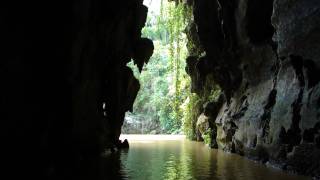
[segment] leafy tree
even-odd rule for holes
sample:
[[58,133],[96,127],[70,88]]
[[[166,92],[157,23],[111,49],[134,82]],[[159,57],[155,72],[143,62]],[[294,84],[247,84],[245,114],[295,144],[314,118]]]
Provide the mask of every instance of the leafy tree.
[[161,129],[158,133],[179,133],[183,131],[189,138],[194,139],[195,123],[198,108],[203,101],[197,95],[190,93],[190,79],[185,70],[186,63],[185,60],[188,54],[187,41],[187,37],[184,32],[188,23],[192,22],[192,8],[182,3],[177,3],[174,1],[160,0],[162,1],[144,1],[149,3],[149,12],[145,26],[142,31],[143,36],[153,40],[154,46],[154,53],[149,62],[143,69],[140,75],[137,67],[131,62],[127,64],[133,70],[134,74],[141,84],[139,93],[135,101],[132,115],[141,121],[154,123],[160,125]]

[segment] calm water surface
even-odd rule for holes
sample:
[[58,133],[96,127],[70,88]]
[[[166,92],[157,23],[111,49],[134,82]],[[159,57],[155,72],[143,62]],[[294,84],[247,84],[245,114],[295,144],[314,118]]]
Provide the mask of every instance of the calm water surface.
[[163,179],[167,180],[176,179],[186,180],[193,179],[206,180],[204,179],[238,180],[279,180],[308,179],[304,177],[291,175],[284,173],[279,170],[267,167],[258,163],[253,162],[235,154],[228,154],[221,151],[210,149],[202,143],[189,141],[184,139],[184,136],[180,136],[128,135],[122,135],[121,139],[128,138],[130,145],[130,149],[126,151],[121,151],[118,157],[120,169],[114,169],[117,171],[117,175],[123,179],[144,180],[159,180]]

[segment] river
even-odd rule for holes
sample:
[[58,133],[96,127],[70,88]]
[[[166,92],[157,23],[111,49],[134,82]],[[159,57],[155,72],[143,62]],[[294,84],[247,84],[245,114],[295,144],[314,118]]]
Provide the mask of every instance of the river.
[[212,179],[223,180],[280,180],[309,179],[305,177],[293,175],[285,173],[280,170],[266,166],[256,162],[247,159],[241,156],[234,154],[225,153],[222,151],[208,148],[207,146],[200,142],[187,141],[184,136],[178,135],[173,136],[163,135],[121,135],[120,139],[128,139],[130,144],[129,150],[121,150],[116,158],[112,155],[114,161],[118,161],[118,168],[113,169],[114,172],[113,177],[117,177],[120,179],[145,180],[172,180],[174,179],[189,180],[193,179],[200,180]]

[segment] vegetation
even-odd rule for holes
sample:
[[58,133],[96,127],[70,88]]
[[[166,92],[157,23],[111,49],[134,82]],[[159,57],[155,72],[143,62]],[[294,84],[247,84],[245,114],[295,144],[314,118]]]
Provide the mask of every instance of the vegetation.
[[[187,8],[183,5],[172,2],[164,1],[151,2],[153,3],[149,5],[149,13],[145,27],[142,32],[143,36],[152,39],[155,47],[154,53],[149,62],[143,69],[140,74],[132,61],[127,65],[132,68],[136,77],[140,81],[141,87],[135,102],[133,112],[130,116],[138,116],[143,121],[153,121],[160,124],[162,128],[162,133],[180,133],[182,124],[183,112],[180,106],[186,101],[189,94],[190,80],[184,69],[186,56],[188,55],[186,45],[186,36],[183,32],[186,26],[187,20],[184,13]],[[158,10],[154,4],[159,3],[157,7],[161,7]]]
[[[182,3],[169,2],[165,0],[158,1],[146,0],[144,1],[149,8],[149,13],[147,19],[146,25],[142,31],[142,35],[152,40],[155,46],[153,55],[147,65],[146,64],[140,74],[133,62],[127,64],[133,70],[134,74],[139,81],[141,86],[133,108],[133,113],[127,114],[132,119],[138,119],[145,122],[151,122],[159,125],[162,129],[156,133],[165,133],[172,134],[184,132],[190,139],[195,139],[195,126],[197,117],[200,113],[198,111],[203,101],[197,95],[190,92],[190,77],[186,74],[185,69],[186,64],[185,60],[188,55],[188,51],[192,42],[187,42],[188,38],[184,32],[188,23],[192,21],[192,8]],[[143,130],[144,133],[148,133],[148,131]]]

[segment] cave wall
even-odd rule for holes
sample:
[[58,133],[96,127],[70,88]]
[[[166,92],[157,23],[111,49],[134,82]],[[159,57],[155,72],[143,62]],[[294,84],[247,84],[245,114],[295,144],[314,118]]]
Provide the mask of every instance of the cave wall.
[[192,80],[192,91],[204,97],[204,91],[208,88],[205,82],[209,75],[214,77],[214,82],[222,88],[225,103],[221,103],[219,112],[211,114],[209,118],[214,119],[215,133],[215,138],[218,148],[228,152],[234,152],[262,162],[274,165],[286,170],[312,176],[320,176],[320,148],[319,144],[320,134],[320,105],[320,77],[320,1],[316,0],[222,0],[193,0],[194,22],[197,27],[196,33],[189,27],[189,33],[199,37],[200,47],[205,53],[192,54],[187,60],[187,70]]
[[[93,0],[43,2],[32,1],[20,2],[12,0],[2,2],[0,14],[0,33],[2,49],[0,56],[0,76],[1,132],[2,161],[5,173],[0,176],[36,176],[62,179],[72,175],[74,171],[79,172],[78,165],[90,157],[98,155],[103,149],[117,144],[125,112],[132,109],[133,102],[139,88],[139,84],[125,64],[133,58],[140,69],[152,54],[153,46],[150,40],[142,38],[140,32],[146,20],[147,8],[142,5],[142,0],[129,0],[113,1]],[[204,112],[202,116],[210,116],[214,121],[214,136],[217,147],[226,151],[234,152],[296,172],[319,177],[320,147],[320,122],[319,118],[320,94],[319,86],[320,46],[320,0],[195,0],[186,3],[194,5],[194,24],[191,29],[193,37],[198,40],[204,55],[192,53],[193,57],[188,58],[188,70],[192,80],[192,91],[204,96],[203,89],[208,89],[206,79],[210,75],[224,92],[224,102],[219,101],[218,105],[211,104],[215,112]],[[210,111],[210,107],[202,109]]]
[[0,19],[1,26],[0,31],[2,50],[0,56],[0,72],[1,134],[2,140],[1,147],[4,151],[2,160],[6,172],[3,176],[9,175],[13,180],[15,176],[38,176],[42,179],[52,178],[63,179],[70,176],[75,172],[81,172],[79,165],[87,159],[97,156],[106,148],[117,145],[125,111],[132,110],[132,105],[139,88],[139,83],[134,77],[132,71],[125,65],[133,58],[135,63],[141,68],[151,55],[153,50],[152,41],[141,37],[141,30],[146,20],[147,8],[142,4],[142,0],[123,0],[119,1],[89,0],[59,2],[35,1],[22,2],[14,1],[4,1],[1,6]]

